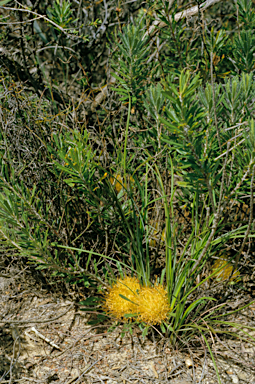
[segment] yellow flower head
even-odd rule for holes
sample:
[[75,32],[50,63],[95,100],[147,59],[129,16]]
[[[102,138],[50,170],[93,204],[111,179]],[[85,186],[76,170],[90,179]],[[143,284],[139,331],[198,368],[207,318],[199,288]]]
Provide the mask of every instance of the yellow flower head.
[[[104,307],[106,311],[109,314],[119,319],[124,317],[125,314],[137,313],[137,305],[132,303],[137,303],[138,299],[137,291],[139,291],[140,287],[139,280],[136,278],[127,276],[123,279],[117,279],[117,281],[108,291],[105,295],[105,300]],[[132,301],[129,301],[120,296],[121,295]]]
[[139,292],[139,299],[138,303],[139,305],[137,309],[138,315],[138,321],[146,323],[150,325],[154,325],[159,324],[166,320],[167,320],[170,309],[170,306],[168,302],[167,292],[162,285],[157,285],[153,287],[142,287]]
[[123,184],[123,180],[120,174],[115,174],[114,177],[110,177],[110,182],[114,187],[117,193],[118,193],[122,190]]
[[[124,178],[119,174],[114,174],[114,177],[110,177],[110,182],[114,187],[117,194],[121,191],[124,186],[125,190],[127,186],[126,185],[124,181]],[[131,176],[129,177],[128,175],[127,179],[128,183],[133,185],[135,181],[133,177]]]
[[[223,255],[214,263],[212,270],[212,272],[214,272],[221,267],[223,268],[215,275],[215,276],[217,280],[222,282],[229,279],[233,269],[233,265],[228,261],[227,262],[226,257],[227,256]],[[230,280],[231,281],[232,281],[236,280],[239,274],[240,274],[239,271],[235,270]]]

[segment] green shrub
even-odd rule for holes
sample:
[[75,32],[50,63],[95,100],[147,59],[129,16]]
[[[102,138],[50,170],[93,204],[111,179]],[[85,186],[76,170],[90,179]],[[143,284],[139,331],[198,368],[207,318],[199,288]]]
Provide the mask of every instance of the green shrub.
[[[110,291],[127,276],[131,276],[141,288],[151,293],[158,286],[166,290],[170,315],[162,323],[141,321],[141,314],[126,313],[122,316],[129,318],[127,329],[137,323],[145,336],[151,327],[158,332],[168,336],[172,344],[184,347],[198,336],[208,348],[214,360],[209,339],[221,334],[255,342],[242,325],[229,321],[229,316],[235,312],[229,309],[227,303],[215,305],[215,295],[204,291],[205,284],[216,279],[226,264],[219,265],[211,274],[205,273],[213,258],[227,247],[236,248],[229,261],[233,263],[228,281],[216,282],[220,290],[232,281],[245,251],[251,249],[255,231],[253,220],[255,155],[254,100],[254,60],[253,56],[254,14],[251,10],[251,1],[239,0],[238,5],[238,31],[233,31],[230,25],[215,25],[209,31],[200,13],[190,23],[182,17],[175,1],[171,13],[164,1],[157,2],[153,9],[140,10],[133,24],[125,26],[109,39],[112,48],[111,69],[115,84],[108,88],[106,101],[88,114],[82,123],[77,117],[79,106],[71,103],[57,113],[52,103],[24,89],[5,73],[1,74],[1,97],[2,108],[0,138],[0,229],[2,250],[9,250],[53,276],[55,282],[64,281],[89,290],[90,297],[81,303],[85,307],[99,306],[106,288]],[[69,4],[56,2],[47,17],[64,28],[74,22]],[[245,216],[235,219],[226,213],[232,212],[234,203],[245,202],[248,208]],[[97,321],[105,321],[107,314],[103,303]],[[181,219],[184,206],[190,216],[189,222]],[[157,21],[158,30],[150,29],[153,21]],[[122,300],[131,301],[121,293]]]

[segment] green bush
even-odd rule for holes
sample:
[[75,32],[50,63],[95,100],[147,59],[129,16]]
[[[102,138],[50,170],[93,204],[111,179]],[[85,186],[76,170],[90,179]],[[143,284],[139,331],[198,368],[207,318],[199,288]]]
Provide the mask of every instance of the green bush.
[[[119,277],[136,276],[141,287],[162,285],[166,289],[170,310],[168,319],[157,326],[137,321],[134,314],[127,313],[125,317],[130,317],[129,327],[137,323],[145,336],[150,327],[168,336],[172,344],[184,346],[198,336],[208,348],[213,359],[209,338],[222,334],[254,341],[241,324],[230,322],[227,317],[233,313],[226,302],[215,307],[215,295],[205,287],[208,281],[213,282],[224,265],[210,273],[204,272],[212,263],[213,257],[228,248],[236,248],[230,259],[233,265],[226,281],[218,283],[218,291],[233,281],[232,276],[241,263],[244,252],[251,250],[255,231],[253,219],[255,156],[254,97],[255,93],[253,48],[254,18],[251,0],[238,0],[237,20],[238,30],[232,30],[231,23],[219,25],[215,22],[210,30],[206,24],[209,11],[201,15],[201,9],[194,18],[188,21],[181,15],[176,1],[169,10],[169,2],[159,1],[147,10],[140,10],[134,22],[109,36],[111,51],[110,66],[114,83],[104,95],[105,101],[86,114],[83,123],[78,119],[79,105],[70,103],[56,113],[52,103],[44,98],[26,90],[4,71],[1,74],[1,100],[2,106],[0,140],[0,229],[2,250],[14,253],[54,277],[53,281],[65,281],[85,289],[90,297],[80,304],[90,308],[102,302],[102,294],[111,289]],[[48,12],[48,17],[65,31],[73,20],[70,2],[57,3]],[[248,208],[245,217],[234,218],[227,213],[232,211],[234,204],[243,202]],[[96,323],[105,320],[107,315],[102,306]],[[189,222],[181,220],[184,207],[190,216]]]

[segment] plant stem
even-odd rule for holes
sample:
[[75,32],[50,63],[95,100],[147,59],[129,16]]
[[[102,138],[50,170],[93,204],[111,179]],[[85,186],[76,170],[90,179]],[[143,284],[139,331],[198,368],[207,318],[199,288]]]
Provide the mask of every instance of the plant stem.
[[128,132],[130,119],[131,107],[131,97],[129,93],[129,101],[128,114],[126,127],[125,134],[124,151],[123,161],[124,179],[124,186],[127,186],[126,170],[126,166],[127,150],[127,146]]
[[214,117],[215,125],[217,133],[218,142],[221,153],[222,153],[222,147],[220,139],[220,134],[218,124],[216,111],[215,94],[214,84],[213,75],[213,51],[211,51],[210,54],[210,69],[211,79],[212,93],[213,103]]
[[234,272],[237,267],[239,261],[246,242],[248,237],[253,219],[253,204],[254,200],[253,193],[253,188],[255,169],[255,165],[253,165],[251,181],[250,194],[250,211],[249,220],[246,232],[244,236],[242,244],[240,249],[235,258],[235,264],[230,277],[229,278],[230,280]]

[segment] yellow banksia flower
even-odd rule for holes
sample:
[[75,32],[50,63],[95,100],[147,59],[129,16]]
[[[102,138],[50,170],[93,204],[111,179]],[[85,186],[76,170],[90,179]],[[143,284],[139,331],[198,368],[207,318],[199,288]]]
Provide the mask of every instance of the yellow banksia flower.
[[[140,288],[140,284],[138,278],[126,276],[124,279],[117,279],[117,281],[108,291],[105,295],[105,299],[104,308],[108,314],[113,316],[119,319],[123,318],[125,314],[136,313],[138,308],[136,304],[138,300],[138,292]],[[120,296],[121,295],[130,300],[127,300]]]
[[[215,277],[217,280],[222,282],[228,280],[231,274],[234,267],[227,259],[226,261],[226,255],[224,255],[219,258],[219,259],[215,261],[212,268],[212,272],[214,272],[221,267],[223,268],[215,275]],[[229,281],[239,280],[237,279],[240,274],[240,272],[236,270],[233,274],[230,280]]]
[[139,293],[138,308],[137,307],[138,316],[137,320],[141,322],[145,322],[149,325],[154,325],[159,324],[167,320],[170,310],[170,306],[168,302],[168,298],[166,289],[161,285],[157,285],[153,287],[147,287],[145,286],[140,289]]
[[116,175],[113,176],[115,177],[110,177],[110,182],[114,187],[117,193],[119,193],[121,190],[123,186],[123,182],[122,178],[120,174],[116,174]]
[[[126,184],[124,182],[124,178],[119,174],[115,174],[114,177],[110,177],[110,182],[114,187],[117,194],[122,190],[123,186],[126,188]],[[128,179],[129,181],[129,182],[133,184],[135,181],[131,175]]]
[[[135,319],[139,322],[143,322],[149,325],[154,325],[161,324],[162,322],[167,320],[170,310],[170,306],[168,302],[167,290],[161,285],[157,285],[152,287],[146,287],[148,286],[141,287],[138,279],[134,277],[128,277],[128,276],[123,279],[118,279],[116,283],[111,287],[105,295],[105,299],[104,308],[108,314],[118,319],[123,319],[126,314],[133,314],[135,315],[130,317]],[[127,300],[120,296],[121,295],[128,299]]]

